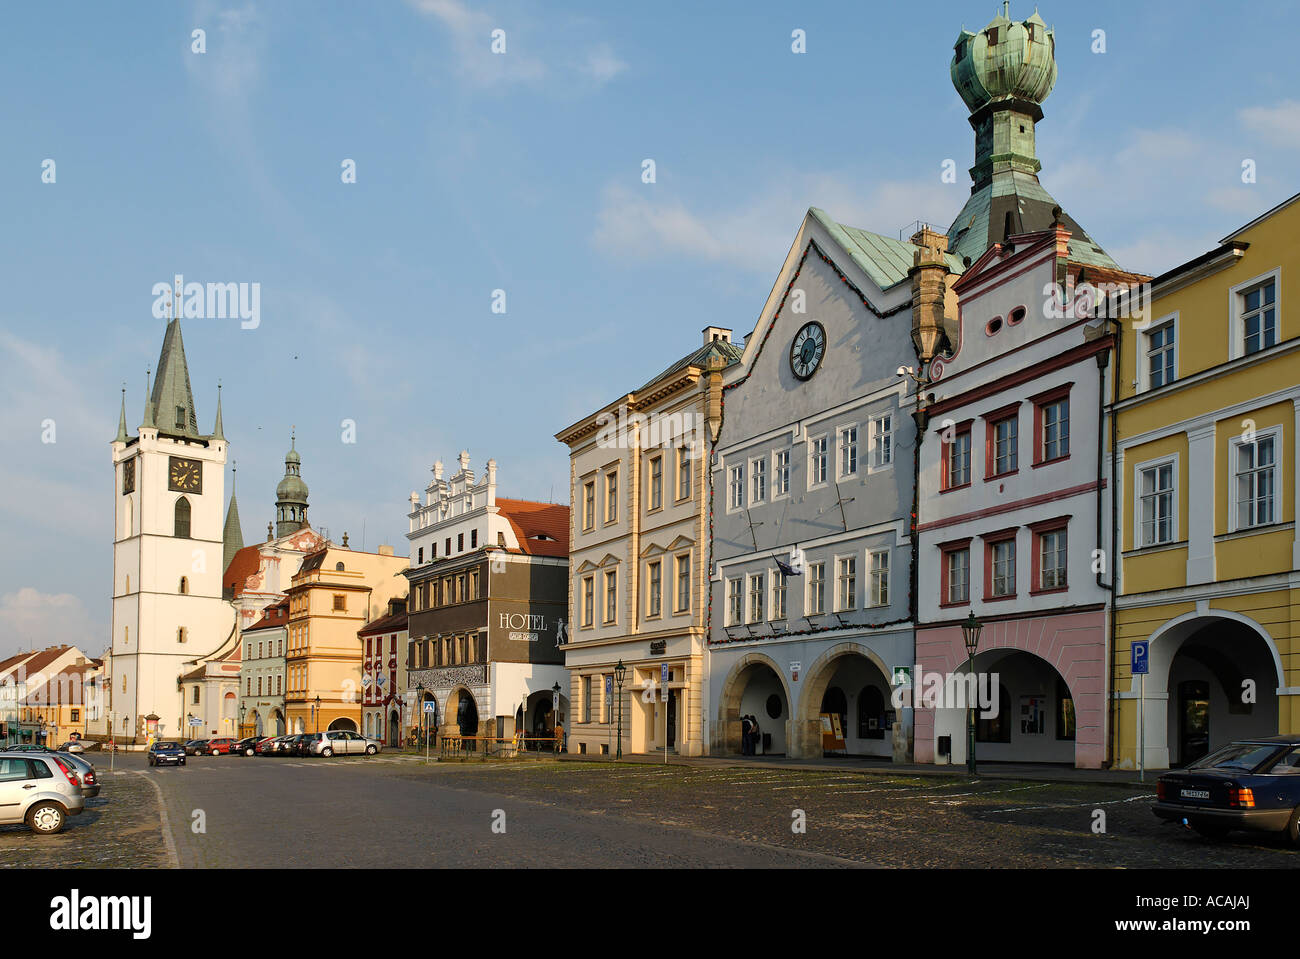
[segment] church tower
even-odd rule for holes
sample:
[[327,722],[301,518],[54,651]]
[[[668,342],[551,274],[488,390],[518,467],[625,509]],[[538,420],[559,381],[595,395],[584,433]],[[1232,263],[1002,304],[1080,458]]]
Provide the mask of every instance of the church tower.
[[948,251],[975,260],[1006,236],[1048,230],[1058,214],[1062,225],[1070,231],[1070,260],[1112,270],[1119,267],[1057,203],[1038,180],[1041,164],[1036,155],[1036,125],[1043,117],[1041,104],[1053,90],[1057,76],[1054,34],[1036,12],[1021,23],[1009,19],[1009,3],[1004,3],[1003,10],[980,33],[959,32],[950,66],[951,80],[970,111],[969,121],[975,132],[975,163],[969,172],[973,182],[971,196],[948,230]]
[[276,538],[291,534],[309,526],[307,517],[308,499],[308,487],[300,476],[301,464],[300,456],[296,451],[296,437],[291,437],[291,450],[285,456],[285,474],[276,489]]
[[200,434],[179,321],[173,318],[167,325],[152,390],[147,385],[142,423],[133,437],[127,431],[124,393],[117,435],[112,444],[115,510],[111,654],[113,687],[108,702],[112,733],[118,742],[141,741],[152,732],[179,737],[186,711],[209,713],[207,706],[182,703],[177,681],[183,664],[215,651],[231,636],[235,611],[222,599],[224,474],[229,449],[218,414],[212,434]]

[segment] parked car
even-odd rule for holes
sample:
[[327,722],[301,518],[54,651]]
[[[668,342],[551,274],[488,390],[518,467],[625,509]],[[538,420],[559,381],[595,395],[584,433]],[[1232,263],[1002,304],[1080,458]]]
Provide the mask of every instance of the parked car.
[[256,736],[241,739],[234,743],[229,752],[234,755],[253,756],[256,750],[256,746],[261,742],[264,737]]
[[151,746],[148,752],[148,766],[159,766],[168,764],[179,765],[186,765],[186,750],[184,744],[174,741],[156,741]]
[[1157,800],[1152,809],[1156,816],[1167,821],[1184,822],[1204,837],[1220,839],[1233,829],[1281,833],[1293,844],[1300,846],[1300,734],[1237,741],[1192,764],[1187,769],[1164,774],[1157,780]]
[[207,741],[204,750],[208,755],[230,754],[236,742],[233,737],[219,737]]
[[56,756],[30,752],[6,750],[0,752],[0,824],[25,824],[35,833],[51,836],[63,830],[68,816],[80,814],[85,808],[85,798],[79,776],[60,763]]
[[310,734],[304,733],[295,735],[289,749],[289,753],[294,756],[301,757],[310,755],[310,741],[315,734]]
[[86,798],[94,798],[100,794],[100,785],[95,768],[91,763],[79,755],[61,752],[50,754],[62,765],[70,765],[75,768],[81,781],[83,794]]
[[71,740],[64,743],[58,747],[58,751],[74,754],[84,753],[85,748],[79,740]]
[[378,740],[369,739],[354,732],[342,730],[332,730],[321,733],[312,734],[309,744],[310,754],[319,756],[375,754],[383,747]]
[[255,754],[261,756],[270,755],[274,755],[279,742],[282,737],[269,737],[259,741],[255,747]]
[[195,756],[204,754],[209,740],[205,739],[196,739],[184,742],[184,750],[187,756]]

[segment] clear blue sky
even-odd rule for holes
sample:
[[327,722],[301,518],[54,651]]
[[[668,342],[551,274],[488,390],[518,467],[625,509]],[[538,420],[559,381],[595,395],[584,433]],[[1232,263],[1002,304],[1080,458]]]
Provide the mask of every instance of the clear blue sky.
[[[109,450],[124,380],[131,427],[140,422],[145,369],[156,363],[164,325],[151,314],[152,285],[182,272],[188,280],[261,283],[261,327],[244,331],[236,320],[188,320],[183,327],[201,428],[209,431],[220,377],[246,539],[263,536],[294,423],[315,525],[405,553],[407,494],[427,484],[431,462],[469,448],[476,466],[495,456],[503,494],[565,501],[568,457],[553,433],[649,377],[695,346],[705,324],[749,332],[806,207],[819,205],[843,222],[892,235],[917,218],[946,225],[967,196],[974,138],[947,69],[958,28],[980,29],[998,9],[984,3],[722,3],[322,2],[19,4],[6,11],[3,104],[0,348],[0,529],[0,651],[71,640],[98,655],[108,638],[113,492]],[[1038,129],[1043,184],[1124,267],[1155,273],[1209,248],[1225,233],[1299,189],[1300,97],[1295,88],[1296,11],[1289,3],[1197,4],[1061,3],[1039,6],[1056,35],[1060,74]],[[944,159],[957,161],[959,184],[939,182]],[[341,420],[356,420],[358,443],[341,443]],[[657,184],[641,183],[642,159],[657,161]],[[1240,183],[1244,158],[1256,160],[1258,183]],[[357,184],[340,183],[341,162],[356,160]],[[790,52],[793,29],[806,30],[807,54]],[[493,29],[506,31],[506,54],[490,53]],[[206,54],[190,52],[194,28],[206,30]],[[506,290],[507,314],[490,312],[496,288]],[[44,159],[55,160],[57,183],[40,182]],[[41,443],[43,420],[56,421],[56,443]],[[1106,30],[1106,53],[1092,53],[1094,29]]]

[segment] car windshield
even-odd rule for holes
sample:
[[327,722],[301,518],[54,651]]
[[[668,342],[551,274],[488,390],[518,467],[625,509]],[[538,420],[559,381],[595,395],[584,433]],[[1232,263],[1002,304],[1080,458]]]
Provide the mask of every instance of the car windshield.
[[1230,769],[1253,770],[1276,754],[1280,747],[1276,745],[1251,743],[1236,743],[1225,747],[1192,764],[1189,769]]
[[162,749],[176,749],[180,746],[174,742],[160,742],[155,744],[155,749],[161,750]]

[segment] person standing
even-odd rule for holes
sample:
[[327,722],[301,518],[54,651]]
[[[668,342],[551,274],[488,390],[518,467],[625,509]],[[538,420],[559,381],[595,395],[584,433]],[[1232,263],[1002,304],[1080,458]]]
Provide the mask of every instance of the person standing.
[[751,743],[750,734],[751,729],[749,715],[743,715],[741,721],[742,743],[742,755],[746,756],[750,755],[750,747]]

